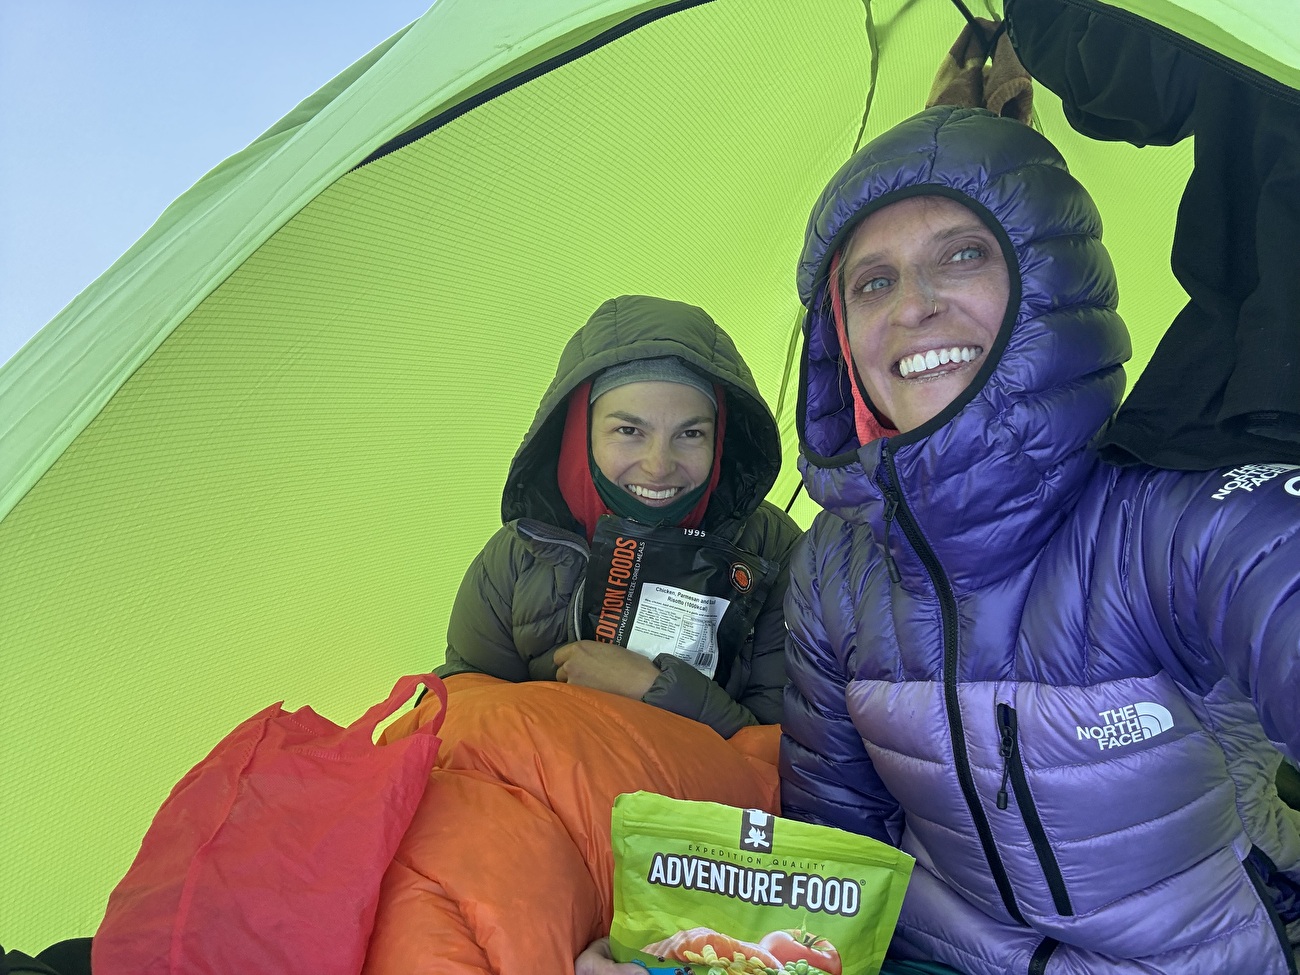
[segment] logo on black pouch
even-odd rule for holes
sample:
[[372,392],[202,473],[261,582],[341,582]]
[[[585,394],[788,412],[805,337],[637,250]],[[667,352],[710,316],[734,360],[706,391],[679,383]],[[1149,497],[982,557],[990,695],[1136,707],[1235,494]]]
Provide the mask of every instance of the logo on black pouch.
[[731,566],[730,576],[732,585],[739,593],[748,593],[753,585],[753,575],[749,567],[741,562],[734,562]]

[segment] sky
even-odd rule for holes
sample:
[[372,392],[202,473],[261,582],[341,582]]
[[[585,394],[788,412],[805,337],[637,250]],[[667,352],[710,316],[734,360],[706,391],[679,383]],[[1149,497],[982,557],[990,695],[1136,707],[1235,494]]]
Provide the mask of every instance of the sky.
[[423,13],[432,0],[0,0],[0,365],[137,240],[169,204],[218,163],[244,147],[324,83]]

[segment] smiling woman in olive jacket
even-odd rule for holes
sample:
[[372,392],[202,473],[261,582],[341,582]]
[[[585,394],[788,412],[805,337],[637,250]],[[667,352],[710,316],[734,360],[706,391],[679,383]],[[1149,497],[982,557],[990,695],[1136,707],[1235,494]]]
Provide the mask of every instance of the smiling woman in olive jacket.
[[[801,531],[789,516],[764,500],[781,466],[777,426],[734,342],[701,308],[650,296],[625,296],[604,302],[563,348],[557,371],[512,462],[503,492],[501,527],[470,565],[456,598],[449,624],[447,654],[439,676],[475,671],[515,682],[559,679],[615,691],[706,724],[727,738],[746,725],[780,722],[785,677],[783,604],[789,554]],[[670,653],[639,659],[629,651],[579,639],[580,601],[596,518],[609,511],[639,522],[698,527],[778,565],[779,571],[753,626],[741,645],[722,643],[715,680]],[[716,404],[716,417],[698,426],[715,439],[708,479],[676,500],[636,495],[616,471],[602,471],[593,457],[589,435],[593,383],[598,394],[611,384],[649,380],[659,386],[665,379],[697,402]],[[625,658],[646,673],[617,687],[612,679],[602,686],[584,667]]]

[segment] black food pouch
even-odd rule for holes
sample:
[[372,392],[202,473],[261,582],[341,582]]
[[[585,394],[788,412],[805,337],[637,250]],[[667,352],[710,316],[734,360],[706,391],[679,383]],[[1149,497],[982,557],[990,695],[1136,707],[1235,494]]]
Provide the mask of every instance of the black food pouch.
[[740,549],[723,537],[698,529],[646,526],[630,520],[608,515],[600,517],[594,533],[584,588],[579,637],[622,646],[653,659],[663,652],[681,658],[720,684],[726,683],[732,662],[748,636],[779,571],[776,563]]

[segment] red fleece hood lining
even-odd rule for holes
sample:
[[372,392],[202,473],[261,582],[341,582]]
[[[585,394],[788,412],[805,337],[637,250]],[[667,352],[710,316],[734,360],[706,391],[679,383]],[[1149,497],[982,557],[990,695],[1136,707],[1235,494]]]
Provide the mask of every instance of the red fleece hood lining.
[[[592,540],[597,522],[602,515],[610,513],[597,491],[591,473],[589,457],[589,402],[591,382],[586,381],[570,392],[557,469],[557,479],[561,494],[571,513],[583,527],[588,541]],[[718,404],[715,431],[715,445],[713,463],[707,489],[697,504],[681,522],[680,527],[699,528],[720,477],[726,418],[726,397],[722,387],[715,383],[713,387]]]
[[848,373],[852,397],[855,429],[861,446],[878,439],[897,435],[899,431],[884,425],[876,418],[859,386],[858,374],[848,340],[842,292],[839,286],[839,272],[842,254],[837,251],[832,258],[827,285],[831,298],[832,314],[840,351]]

